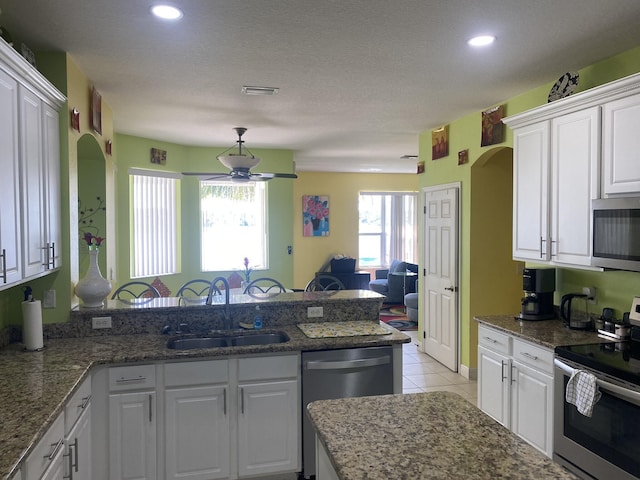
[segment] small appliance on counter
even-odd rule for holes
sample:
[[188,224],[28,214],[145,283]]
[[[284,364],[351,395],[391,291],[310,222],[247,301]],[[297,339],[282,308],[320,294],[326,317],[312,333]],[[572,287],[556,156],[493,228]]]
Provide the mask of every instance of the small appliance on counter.
[[[560,317],[568,328],[576,330],[593,330],[593,323],[589,315],[588,308],[588,295],[575,293],[570,293],[562,296],[560,306]],[[584,307],[581,311],[571,307],[574,300],[578,300],[580,303],[584,302]]]
[[551,268],[525,268],[523,271],[523,288],[525,295],[522,299],[522,309],[519,318],[523,320],[544,320],[556,318],[553,302],[553,296],[555,289],[555,269]]

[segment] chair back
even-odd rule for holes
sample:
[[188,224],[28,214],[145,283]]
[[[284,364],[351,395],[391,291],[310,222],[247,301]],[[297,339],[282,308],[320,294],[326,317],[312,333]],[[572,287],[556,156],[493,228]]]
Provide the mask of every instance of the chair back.
[[342,281],[336,277],[332,275],[323,273],[317,273],[315,277],[306,285],[305,290],[307,292],[316,291],[339,290],[344,290],[346,289]]
[[266,277],[261,277],[263,278],[258,278],[250,282],[245,288],[243,293],[247,294],[264,293],[277,293],[286,292],[286,288],[278,281],[272,278]]
[[208,293],[211,285],[210,281],[202,279],[195,279],[187,282],[179,289],[176,295],[178,297],[199,297],[206,296]]
[[161,296],[158,290],[152,285],[148,283],[140,281],[131,281],[119,287],[112,295],[111,299],[116,299],[124,301],[128,301],[138,299],[146,299],[150,300],[154,298],[158,298]]

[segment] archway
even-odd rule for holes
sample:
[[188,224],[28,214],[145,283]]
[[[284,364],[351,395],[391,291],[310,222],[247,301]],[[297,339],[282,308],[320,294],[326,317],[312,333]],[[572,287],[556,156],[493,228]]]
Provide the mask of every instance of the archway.
[[[89,260],[87,244],[82,236],[86,233],[103,238],[107,238],[106,205],[106,178],[105,159],[99,144],[93,135],[85,134],[77,142],[78,194],[78,239],[79,271],[81,278],[87,270]],[[99,255],[99,265],[102,272],[106,272],[106,255]]]

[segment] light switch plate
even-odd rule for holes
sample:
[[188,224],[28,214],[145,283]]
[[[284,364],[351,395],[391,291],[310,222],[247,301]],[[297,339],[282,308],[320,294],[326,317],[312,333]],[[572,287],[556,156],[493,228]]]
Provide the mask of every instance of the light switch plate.
[[92,328],[95,329],[101,329],[112,328],[112,318],[109,316],[106,316],[102,317],[92,317]]
[[45,290],[42,304],[43,308],[56,308],[56,290],[50,289],[52,290]]

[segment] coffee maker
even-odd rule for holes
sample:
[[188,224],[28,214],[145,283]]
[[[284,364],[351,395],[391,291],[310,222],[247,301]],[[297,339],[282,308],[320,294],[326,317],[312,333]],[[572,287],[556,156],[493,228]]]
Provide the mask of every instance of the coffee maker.
[[525,268],[523,271],[523,284],[524,296],[522,299],[522,309],[519,318],[523,320],[543,320],[556,318],[553,300],[553,296],[555,288],[555,269],[551,268]]

